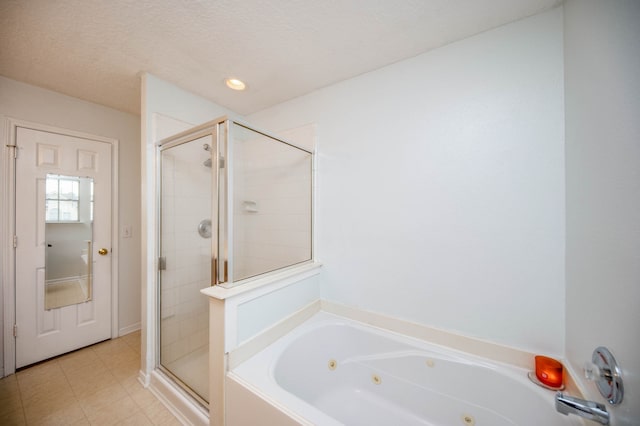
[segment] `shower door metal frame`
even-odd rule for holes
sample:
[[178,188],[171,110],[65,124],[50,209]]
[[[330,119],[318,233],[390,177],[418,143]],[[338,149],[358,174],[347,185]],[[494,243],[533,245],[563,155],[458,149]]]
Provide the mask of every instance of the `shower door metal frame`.
[[230,185],[229,178],[230,180],[229,166],[232,162],[228,143],[231,133],[228,117],[222,117],[218,123],[217,127],[217,131],[214,137],[214,142],[217,148],[217,160],[215,163],[216,168],[212,173],[216,175],[214,185],[216,189],[212,196],[213,201],[212,212],[216,219],[211,222],[217,224],[217,234],[218,240],[213,250],[212,269],[212,285],[217,285],[228,282],[229,277],[230,265],[229,252],[230,254],[229,233],[230,220],[232,220],[232,216],[229,211],[230,204],[228,201],[228,197]]

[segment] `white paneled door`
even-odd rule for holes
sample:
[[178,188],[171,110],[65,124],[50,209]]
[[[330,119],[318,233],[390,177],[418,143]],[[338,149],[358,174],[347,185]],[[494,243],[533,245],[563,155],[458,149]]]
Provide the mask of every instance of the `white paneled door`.
[[[17,127],[16,140],[17,149],[16,172],[16,289],[16,368],[21,367],[107,339],[111,337],[111,302],[112,168],[112,145],[107,142],[21,127]],[[69,262],[86,266],[88,272],[84,290],[88,297],[77,303],[55,308],[45,301],[45,286],[49,284],[45,267],[45,250],[53,244],[46,239],[52,221],[65,231],[55,238],[63,240],[74,231],[75,215],[68,215],[52,220],[51,213],[55,211],[46,185],[48,176],[56,175],[93,181],[91,192],[84,191],[79,201],[60,193],[59,198],[71,198],[71,201],[57,201],[61,212],[63,203],[73,209],[79,204],[83,210],[80,214],[91,218],[86,225],[93,236],[86,241],[85,249],[73,248],[68,254]],[[57,263],[51,265],[51,258],[47,264],[50,270],[63,266]],[[49,204],[47,220],[45,216],[45,206]]]

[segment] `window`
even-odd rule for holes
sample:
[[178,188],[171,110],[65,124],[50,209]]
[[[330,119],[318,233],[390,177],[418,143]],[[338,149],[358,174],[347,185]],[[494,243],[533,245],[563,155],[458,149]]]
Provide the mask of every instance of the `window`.
[[47,175],[46,184],[45,209],[45,217],[46,222],[78,222],[80,217],[79,210],[79,202],[80,182],[80,178],[52,175]]

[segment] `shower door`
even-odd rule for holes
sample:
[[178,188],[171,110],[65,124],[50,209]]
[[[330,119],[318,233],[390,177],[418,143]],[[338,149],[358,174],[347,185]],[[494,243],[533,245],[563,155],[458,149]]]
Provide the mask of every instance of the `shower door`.
[[192,395],[206,403],[208,399],[208,300],[200,294],[200,290],[210,285],[211,277],[212,240],[216,240],[215,228],[211,226],[212,161],[211,154],[214,142],[210,132],[204,135],[196,134],[162,147],[160,157],[160,233],[159,284],[160,313],[159,318],[159,361],[161,369],[183,384]]

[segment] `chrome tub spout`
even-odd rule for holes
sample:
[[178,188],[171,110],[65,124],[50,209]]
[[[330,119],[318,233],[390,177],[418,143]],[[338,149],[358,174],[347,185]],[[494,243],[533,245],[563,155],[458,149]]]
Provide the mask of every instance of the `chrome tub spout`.
[[573,414],[592,420],[604,425],[609,425],[609,414],[606,409],[606,407],[602,404],[565,395],[561,392],[557,392],[555,398],[556,410],[564,415]]

